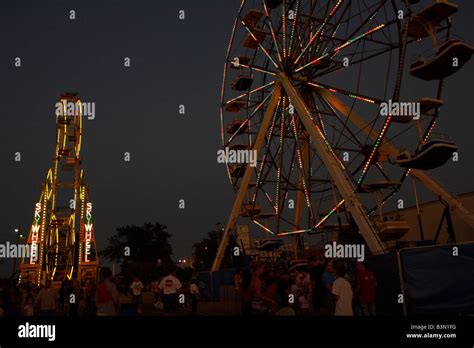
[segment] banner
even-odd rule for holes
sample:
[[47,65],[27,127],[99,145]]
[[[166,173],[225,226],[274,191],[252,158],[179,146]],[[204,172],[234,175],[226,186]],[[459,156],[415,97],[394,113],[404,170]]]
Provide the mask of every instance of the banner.
[[404,249],[400,251],[405,283],[405,290],[408,313],[425,314],[456,313],[474,313],[474,243],[468,244],[455,244],[427,247]]

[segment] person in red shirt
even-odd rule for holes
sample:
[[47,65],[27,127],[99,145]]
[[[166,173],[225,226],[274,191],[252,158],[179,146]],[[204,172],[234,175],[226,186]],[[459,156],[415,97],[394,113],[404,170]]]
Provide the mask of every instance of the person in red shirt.
[[370,316],[375,316],[375,311],[376,289],[376,279],[375,275],[367,266],[360,262],[357,262],[357,286],[359,303],[360,303],[363,315]]

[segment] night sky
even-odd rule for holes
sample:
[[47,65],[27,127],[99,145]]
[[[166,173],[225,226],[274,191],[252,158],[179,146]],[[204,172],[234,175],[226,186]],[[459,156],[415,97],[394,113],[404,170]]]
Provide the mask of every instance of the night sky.
[[[0,2],[0,145],[0,181],[3,187],[0,203],[0,241],[15,240],[14,228],[19,226],[25,235],[33,218],[33,208],[39,197],[41,184],[52,162],[55,132],[54,106],[60,94],[69,91],[79,91],[82,101],[96,102],[96,120],[85,120],[82,153],[83,165],[93,204],[98,248],[104,248],[107,240],[119,226],[157,221],[168,226],[168,230],[173,236],[174,258],[190,257],[192,244],[198,241],[219,222],[225,224],[234,196],[223,165],[216,162],[216,152],[220,147],[220,131],[219,108],[223,64],[230,32],[239,4],[238,0],[120,1],[4,1]],[[472,60],[457,74],[446,80],[440,129],[451,136],[459,146],[460,163],[451,163],[431,173],[455,194],[473,190],[474,158],[471,151],[474,125],[472,112],[474,64]],[[456,35],[473,44],[472,21],[474,1],[456,1],[461,9],[454,17],[454,28]],[[14,57],[21,57],[22,68],[14,68]],[[131,68],[123,67],[124,57],[131,57]],[[22,155],[22,162],[14,162],[14,154],[18,150]],[[178,209],[178,199],[185,199],[186,209]],[[131,162],[123,161],[124,152],[131,152]],[[185,116],[178,113],[179,104],[185,104]],[[69,20],[70,9],[76,10],[76,20]],[[178,20],[178,12],[185,9],[185,20]],[[425,194],[425,200],[434,198]]]

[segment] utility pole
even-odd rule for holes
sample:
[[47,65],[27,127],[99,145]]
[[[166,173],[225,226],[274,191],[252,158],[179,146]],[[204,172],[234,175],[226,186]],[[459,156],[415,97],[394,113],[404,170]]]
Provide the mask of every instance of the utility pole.
[[[16,234],[16,245],[15,247],[19,250],[18,246],[20,241],[20,228],[18,227],[14,229],[14,230]],[[13,258],[12,276],[13,277],[15,273],[16,269],[16,258]],[[18,258],[18,255],[17,256]]]

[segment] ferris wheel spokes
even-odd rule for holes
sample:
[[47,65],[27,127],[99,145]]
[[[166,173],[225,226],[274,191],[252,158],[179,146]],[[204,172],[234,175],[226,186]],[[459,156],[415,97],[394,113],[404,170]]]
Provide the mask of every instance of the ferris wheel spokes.
[[384,252],[385,248],[373,226],[369,220],[366,212],[354,191],[355,191],[351,184],[352,180],[347,177],[347,173],[340,168],[340,162],[333,152],[323,133],[309,118],[309,110],[293,84],[283,72],[279,76],[279,80],[287,94],[288,94],[294,104],[295,108],[298,112],[299,118],[304,125],[312,140],[312,144],[316,147],[319,155],[325,164],[327,169],[334,181],[336,186],[346,202],[346,208],[354,219],[370,250],[374,253]]
[[[235,224],[236,220],[240,213],[244,197],[246,193],[252,176],[253,168],[247,165],[239,187],[229,219],[224,231],[222,239],[217,251],[215,259],[211,270],[216,271],[220,265],[225,252],[225,248],[228,242],[229,235]],[[271,123],[272,118],[277,107],[281,94],[281,86],[277,84],[270,99],[266,110],[257,136],[254,141],[252,148],[258,152],[261,148],[267,131]]]

